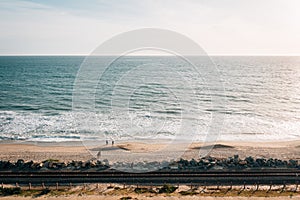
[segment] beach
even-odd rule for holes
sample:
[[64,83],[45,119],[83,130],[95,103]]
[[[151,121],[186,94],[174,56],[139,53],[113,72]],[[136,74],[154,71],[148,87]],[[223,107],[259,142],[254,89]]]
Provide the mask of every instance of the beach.
[[[293,159],[298,160],[300,159],[300,141],[249,142],[236,142],[220,141],[213,144],[193,143],[189,145],[185,144],[168,145],[164,143],[138,142],[119,142],[117,140],[115,146],[100,144],[97,148],[97,146],[88,147],[79,142],[73,143],[75,145],[70,147],[70,142],[49,142],[45,143],[41,142],[37,143],[16,143],[2,142],[0,146],[0,160],[5,160],[16,161],[20,159],[27,161],[34,160],[32,161],[40,162],[49,159],[55,159],[66,162],[68,161],[77,160],[85,161],[95,158],[93,153],[98,152],[95,150],[102,150],[104,159],[107,152],[111,162],[117,162],[120,155],[118,152],[126,152],[122,156],[126,153],[133,153],[128,155],[128,159],[135,159],[131,157],[140,154],[144,156],[149,155],[154,152],[159,152],[160,156],[157,161],[162,160],[172,153],[172,158],[178,157],[189,160],[194,159],[199,159],[199,149],[212,150],[206,155],[209,156],[219,158],[225,158],[237,155],[241,158],[251,156],[255,158],[275,158],[285,160]],[[180,147],[188,147],[185,151]],[[121,159],[126,161],[126,157]]]

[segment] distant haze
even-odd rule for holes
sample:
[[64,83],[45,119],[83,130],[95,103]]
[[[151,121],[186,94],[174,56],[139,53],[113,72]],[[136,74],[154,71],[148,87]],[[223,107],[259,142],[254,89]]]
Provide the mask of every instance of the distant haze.
[[90,54],[99,44],[117,34],[139,28],[162,28],[178,32],[187,36],[195,41],[205,49],[208,54],[219,55],[300,55],[300,0],[191,0],[182,1],[178,0],[142,0],[92,0],[88,1],[78,0],[45,0],[41,1],[35,0],[0,0],[0,55],[45,54],[73,54]]

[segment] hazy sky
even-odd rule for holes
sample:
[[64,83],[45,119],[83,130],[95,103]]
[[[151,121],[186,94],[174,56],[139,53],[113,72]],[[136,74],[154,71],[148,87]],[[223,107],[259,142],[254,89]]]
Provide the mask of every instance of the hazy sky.
[[300,55],[300,0],[294,0],[176,0],[92,0],[88,1],[80,0],[33,0],[29,1],[13,0],[0,0],[0,54],[88,54],[102,42],[117,34],[134,29],[150,27],[168,29],[188,36],[199,44],[210,54],[233,54],[238,55],[242,54],[263,55],[293,54]]

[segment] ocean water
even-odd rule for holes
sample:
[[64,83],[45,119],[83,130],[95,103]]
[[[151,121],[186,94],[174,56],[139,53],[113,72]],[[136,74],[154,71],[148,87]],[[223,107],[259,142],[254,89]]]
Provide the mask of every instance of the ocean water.
[[[86,138],[94,140],[101,140],[109,138],[118,140],[125,139],[171,139],[182,135],[182,139],[205,140],[213,131],[218,140],[246,140],[257,141],[280,140],[294,140],[300,138],[300,57],[211,57],[213,66],[206,61],[201,64],[200,72],[194,71],[190,64],[180,58],[174,57],[135,56],[123,57],[115,61],[108,66],[104,66],[110,58],[106,57],[91,58],[84,64],[88,66],[86,74],[80,71],[86,58],[78,56],[0,56],[0,140],[58,141],[79,140]],[[83,79],[85,83],[76,81]],[[214,72],[209,69],[215,67]]]

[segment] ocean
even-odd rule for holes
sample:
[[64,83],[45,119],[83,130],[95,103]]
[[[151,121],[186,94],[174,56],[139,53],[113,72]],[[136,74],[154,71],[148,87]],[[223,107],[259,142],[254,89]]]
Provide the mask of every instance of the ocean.
[[[130,56],[119,59],[105,68],[97,82],[91,82],[91,86],[81,89],[93,95],[87,95],[85,100],[74,106],[74,93],[79,70],[86,57],[82,56],[0,56],[0,140],[29,141],[79,141],[83,138],[94,140],[104,140],[108,138],[118,140],[127,139],[171,139],[181,135],[183,139],[201,141],[208,137],[212,129],[216,127],[213,131],[218,133],[216,140],[249,141],[295,140],[300,138],[300,57],[279,57],[245,56],[241,57],[217,56],[210,57],[215,67],[217,74],[209,74],[220,82],[222,87],[214,87],[214,82],[206,83],[206,78],[201,71],[211,66],[206,66],[203,62],[199,74],[192,70],[189,64],[175,57],[160,56]],[[102,66],[109,57],[98,57],[89,67],[98,73],[97,68]],[[86,75],[85,80],[89,81],[90,77]],[[214,121],[215,114],[220,117]]]

